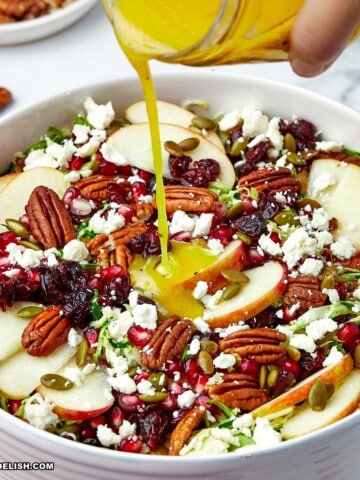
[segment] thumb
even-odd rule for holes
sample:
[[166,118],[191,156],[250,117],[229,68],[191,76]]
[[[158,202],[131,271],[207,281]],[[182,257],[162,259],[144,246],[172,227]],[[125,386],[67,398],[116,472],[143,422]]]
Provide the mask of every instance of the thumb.
[[354,31],[359,24],[360,20],[360,0],[306,0],[303,7],[296,18],[291,34],[291,39],[289,57],[292,68],[299,75],[306,77],[311,77],[319,74],[326,70],[342,52]]

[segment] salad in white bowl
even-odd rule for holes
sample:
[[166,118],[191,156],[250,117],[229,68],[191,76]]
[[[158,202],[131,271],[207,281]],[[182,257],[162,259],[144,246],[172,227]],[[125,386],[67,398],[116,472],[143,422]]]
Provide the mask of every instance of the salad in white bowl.
[[161,250],[157,227],[157,201],[145,104],[136,100],[118,112],[110,100],[101,101],[88,94],[70,123],[50,127],[15,155],[9,171],[0,179],[1,225],[0,330],[3,341],[0,360],[0,392],[2,409],[35,427],[62,438],[68,444],[85,444],[114,452],[187,457],[236,453],[251,454],[292,442],[352,414],[358,407],[360,392],[360,352],[359,221],[357,211],[347,206],[358,201],[359,154],[346,145],[321,133],[321,124],[295,114],[275,116],[254,104],[241,102],[221,111],[204,109],[203,102],[158,101],[164,167],[170,272],[161,270]]

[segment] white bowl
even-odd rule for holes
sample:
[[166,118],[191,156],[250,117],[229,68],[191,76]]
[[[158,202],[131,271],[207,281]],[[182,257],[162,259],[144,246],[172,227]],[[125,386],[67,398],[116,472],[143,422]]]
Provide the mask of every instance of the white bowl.
[[[274,447],[245,454],[239,450],[235,453],[208,457],[170,457],[141,455],[118,452],[73,442],[39,430],[0,410],[0,462],[54,462],[54,472],[40,470],[7,473],[2,466],[1,479],[39,479],[114,480],[142,480],[167,479],[178,480],[206,478],[210,480],[257,480],[264,478],[271,480],[302,480],[307,478],[313,480],[349,480],[358,476],[358,432],[360,428],[360,411],[322,430],[298,439],[286,442]],[[190,99],[206,100],[211,106],[214,113],[250,105],[260,108],[267,114],[290,118],[295,114],[311,121],[324,132],[324,138],[340,141],[354,149],[360,150],[360,114],[335,102],[307,91],[287,85],[249,77],[213,72],[194,71],[190,73],[158,75],[155,79],[158,97],[162,99],[180,103]],[[50,125],[63,126],[81,109],[83,100],[90,95],[99,103],[111,100],[118,113],[132,102],[142,97],[138,81],[134,77],[82,86],[71,91],[54,96],[35,105],[4,116],[0,121],[0,135],[2,143],[0,154],[0,170],[4,170],[15,152],[21,150],[37,139]]]
[[95,4],[97,0],[74,0],[74,2],[65,7],[43,16],[34,19],[5,24],[0,24],[0,46],[6,46],[20,44],[38,40],[59,32],[65,29],[83,17]]

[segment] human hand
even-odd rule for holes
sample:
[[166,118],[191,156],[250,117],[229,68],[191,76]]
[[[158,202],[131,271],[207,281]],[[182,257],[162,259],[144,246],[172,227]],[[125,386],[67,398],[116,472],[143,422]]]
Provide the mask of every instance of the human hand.
[[325,71],[332,64],[345,48],[353,32],[360,23],[360,0],[306,0],[303,7],[297,17],[294,24],[291,35],[291,45],[289,54],[290,62],[294,72],[301,76],[308,77],[313,77]]

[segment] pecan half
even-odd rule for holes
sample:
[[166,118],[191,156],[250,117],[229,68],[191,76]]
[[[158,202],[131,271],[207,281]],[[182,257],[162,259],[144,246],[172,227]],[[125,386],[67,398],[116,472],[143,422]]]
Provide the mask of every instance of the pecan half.
[[152,369],[160,369],[166,361],[170,361],[174,359],[183,352],[184,348],[190,341],[196,330],[195,326],[191,320],[180,320],[180,318],[176,316],[171,316],[163,321],[157,329],[150,341],[146,346],[141,353],[141,360],[144,365]]
[[[98,199],[105,200],[108,195],[108,191],[107,187],[112,184],[118,184],[117,178],[113,176],[97,175],[93,175],[82,179],[74,183],[73,186],[79,190],[83,198],[90,199]],[[121,185],[124,186],[125,182],[122,182]]]
[[[0,87],[0,109],[1,109],[8,105],[12,100],[12,96],[11,92],[7,89],[3,87]],[[1,21],[0,19],[0,23],[2,23]]]
[[69,214],[56,192],[49,188],[44,186],[38,186],[31,193],[26,209],[28,216],[30,228],[33,236],[45,249],[54,247],[58,248],[63,246],[71,240],[76,238],[76,233]]
[[255,328],[253,329],[249,329],[237,331],[220,340],[219,345],[220,352],[238,354],[240,357],[254,360],[261,364],[269,364],[280,360],[286,356],[286,349],[279,345],[279,344],[286,341],[286,335],[270,328]]
[[268,401],[268,394],[260,388],[257,380],[253,376],[243,373],[236,372],[232,373],[225,373],[223,376],[223,382],[213,385],[206,385],[205,390],[211,398],[224,403],[232,408],[239,408],[244,411],[250,411],[260,406]]
[[111,247],[115,248],[119,245],[125,245],[129,243],[132,239],[142,234],[146,233],[147,227],[144,223],[140,222],[127,223],[123,228],[122,228],[114,232],[109,235],[109,242]]
[[288,278],[288,285],[283,297],[283,303],[289,306],[294,305],[298,305],[300,311],[306,311],[306,310],[324,305],[327,297],[327,294],[322,293],[319,279],[316,277],[308,275],[300,276],[294,278]]
[[300,183],[298,179],[293,177],[290,170],[284,167],[273,167],[271,168],[266,168],[257,170],[240,178],[237,184],[241,187],[252,188],[256,188],[259,194],[272,195],[276,194],[277,192],[281,192],[284,194],[294,194],[300,190]]
[[[195,212],[199,213],[204,212],[209,212],[213,210],[218,199],[217,194],[205,188],[197,187],[190,187],[179,185],[170,185],[165,187],[166,203],[166,208],[167,212],[173,212],[177,210],[182,210],[188,212]],[[156,199],[154,196],[153,205],[156,209]]]
[[23,332],[21,341],[23,347],[27,350],[28,354],[35,356],[46,356],[53,352],[58,347],[67,341],[68,334],[72,326],[72,323],[70,319],[60,314],[62,306],[57,306],[48,308],[32,319]]
[[206,411],[205,407],[196,406],[185,414],[177,424],[171,435],[169,445],[169,455],[178,455],[195,429],[198,427],[204,418]]

